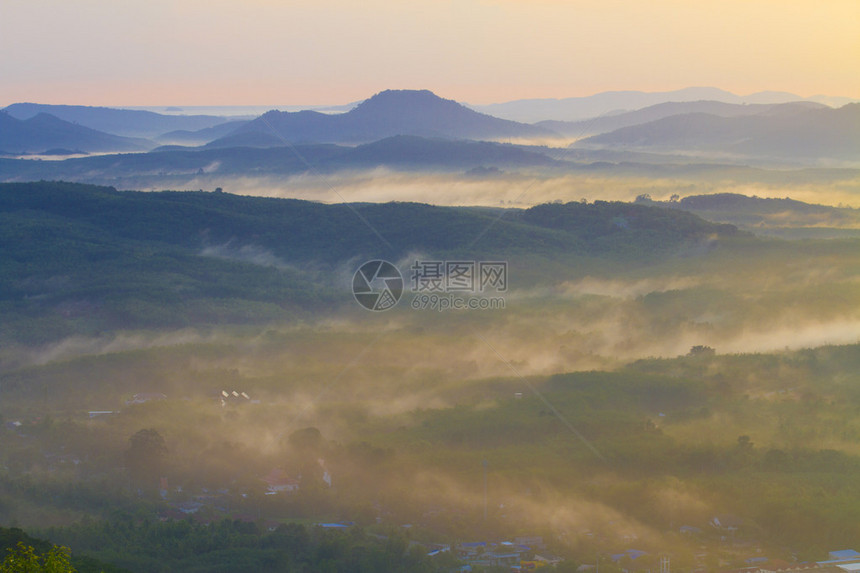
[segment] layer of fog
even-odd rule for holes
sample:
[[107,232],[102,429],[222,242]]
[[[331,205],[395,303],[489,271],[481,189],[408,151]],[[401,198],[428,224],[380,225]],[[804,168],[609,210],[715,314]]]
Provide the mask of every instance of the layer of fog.
[[[384,315],[354,313],[303,324],[190,329],[166,332],[123,332],[90,338],[77,335],[42,347],[5,347],[2,356],[5,371],[80,357],[106,355],[138,350],[187,346],[192,356],[194,346],[221,345],[230,350],[200,362],[202,370],[233,370],[246,379],[295,379],[305,381],[308,387],[285,388],[291,401],[313,404],[321,391],[332,392],[337,399],[385,397],[370,407],[373,414],[405,412],[420,407],[443,407],[453,402],[438,390],[451,382],[513,376],[511,366],[521,375],[543,375],[563,372],[614,368],[637,359],[651,357],[670,358],[686,354],[693,345],[711,346],[721,353],[759,353],[860,342],[860,312],[850,299],[821,311],[814,303],[806,308],[799,302],[764,307],[764,297],[747,301],[748,307],[735,308],[735,299],[702,306],[688,303],[709,297],[699,277],[678,276],[627,280],[590,277],[541,288],[515,290],[507,294],[505,310],[420,311],[410,309],[408,293],[402,305]],[[283,399],[275,388],[261,388],[274,399]],[[348,369],[349,385],[337,381]]]
[[[440,205],[463,206],[467,205],[525,207],[556,201],[606,200],[633,201],[638,195],[649,194],[653,199],[668,201],[674,194],[683,197],[700,194],[733,193],[766,198],[790,198],[808,203],[834,206],[841,205],[860,208],[860,180],[824,181],[820,183],[759,183],[730,179],[714,179],[685,176],[658,178],[632,175],[628,176],[586,172],[574,174],[550,174],[525,170],[511,173],[499,172],[494,175],[448,174],[432,174],[394,171],[384,168],[369,171],[322,174],[305,174],[283,178],[271,177],[228,177],[217,179],[217,184],[227,192],[244,195],[302,199],[327,203],[409,201]],[[209,175],[204,179],[190,181],[185,185],[187,189],[212,188],[213,178]]]
[[96,337],[79,335],[71,336],[55,342],[34,346],[7,344],[0,352],[0,362],[3,370],[11,370],[24,367],[63,361],[82,356],[96,356],[152,348],[157,348],[191,344],[210,343],[219,336],[212,331],[189,328],[167,331],[121,331]]
[[242,245],[227,243],[226,244],[210,246],[203,249],[200,254],[204,256],[240,261],[267,267],[273,267],[281,269],[295,269],[295,267],[286,263],[286,262],[275,255],[269,250],[257,245],[246,244]]

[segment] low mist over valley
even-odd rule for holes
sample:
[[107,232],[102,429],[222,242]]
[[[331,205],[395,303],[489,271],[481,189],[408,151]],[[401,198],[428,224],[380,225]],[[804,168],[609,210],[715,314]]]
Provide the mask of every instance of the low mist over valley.
[[739,96],[714,88],[662,92],[607,92],[588,97],[468,106],[424,90],[385,90],[355,104],[232,114],[15,103],[0,112],[0,544],[43,563],[65,560],[76,571],[599,571],[846,571],[856,557],[834,551],[860,548],[860,121],[860,104],[848,98],[768,93]]

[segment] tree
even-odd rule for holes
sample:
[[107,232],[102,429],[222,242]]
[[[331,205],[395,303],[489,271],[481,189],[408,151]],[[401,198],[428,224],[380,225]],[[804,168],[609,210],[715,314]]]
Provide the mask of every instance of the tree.
[[701,345],[696,345],[691,348],[687,356],[713,356],[717,353],[712,347]]
[[737,447],[741,450],[747,451],[752,449],[754,444],[751,440],[750,436],[746,435],[740,435],[737,439]]
[[34,547],[19,542],[15,548],[10,548],[6,557],[0,565],[0,573],[75,573],[75,569],[70,565],[70,550],[65,547],[54,546],[43,556],[36,555]]
[[125,453],[125,465],[132,477],[150,484],[162,474],[165,459],[168,449],[162,436],[155,429],[142,429],[129,438],[129,447]]
[[302,453],[309,453],[315,455],[318,453],[324,444],[324,441],[321,433],[316,427],[309,427],[293,432],[288,439],[290,446]]

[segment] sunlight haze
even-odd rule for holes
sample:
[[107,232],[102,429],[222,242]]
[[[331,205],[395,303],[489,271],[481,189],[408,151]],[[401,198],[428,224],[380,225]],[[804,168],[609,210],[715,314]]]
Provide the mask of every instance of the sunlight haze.
[[820,94],[860,98],[860,76],[855,71],[860,55],[860,6],[855,0],[816,2],[755,0],[714,3],[674,1],[459,1],[351,2],[332,0],[313,2],[155,0],[114,3],[99,1],[5,0],[0,8],[0,105],[19,101],[98,105],[270,105],[341,104],[364,99],[384,89],[431,89],[444,97],[481,105],[523,98],[582,96],[608,90],[668,91],[689,86],[714,86],[742,95],[764,90],[789,91],[805,97]]

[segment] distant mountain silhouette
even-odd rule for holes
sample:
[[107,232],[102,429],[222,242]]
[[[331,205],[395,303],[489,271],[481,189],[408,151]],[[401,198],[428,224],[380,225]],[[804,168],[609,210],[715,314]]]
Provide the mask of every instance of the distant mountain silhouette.
[[47,150],[64,149],[89,152],[124,151],[142,151],[152,147],[152,143],[145,140],[122,137],[102,132],[86,127],[68,122],[46,113],[41,113],[26,120],[19,120],[4,112],[0,112],[0,150],[10,153],[40,153]]
[[202,148],[209,149],[225,149],[241,147],[256,148],[260,148],[279,147],[287,145],[287,142],[270,130],[264,131],[245,131],[242,129],[238,129],[223,137],[217,138],[202,146]]
[[[452,100],[443,99],[426,90],[388,90],[375,95],[346,113],[330,115],[312,111],[290,112],[271,111],[238,129],[230,136],[248,133],[276,134],[283,142],[362,143],[398,135],[407,135],[451,139],[492,139],[550,137],[557,135],[547,129],[497,118],[476,112]],[[211,146],[223,146],[217,139]]]
[[772,104],[806,100],[832,105],[841,105],[852,103],[850,99],[825,96],[815,96],[808,98],[785,92],[761,92],[744,96],[740,96],[721,89],[709,87],[691,87],[678,90],[665,92],[619,91],[603,92],[589,96],[558,99],[529,99],[485,105],[469,105],[472,109],[498,117],[518,121],[533,123],[549,120],[564,121],[579,121],[600,116],[614,115],[620,112],[632,111],[667,102],[686,102],[704,100],[738,104]]
[[722,117],[740,117],[772,112],[777,112],[781,109],[824,109],[825,105],[812,102],[798,102],[782,104],[737,104],[703,100],[690,102],[665,102],[634,111],[627,112],[575,122],[569,122],[549,120],[537,123],[538,126],[545,127],[568,137],[583,137],[612,131],[625,127],[642,124],[677,115],[693,113],[705,113]]
[[653,151],[717,152],[757,157],[831,159],[857,162],[860,157],[860,104],[849,104],[837,109],[810,109],[806,106],[781,106],[767,109],[762,113],[745,117],[723,117],[702,113],[677,115],[587,138],[577,144],[594,145],[612,148],[630,148]]
[[152,138],[167,132],[179,130],[198,130],[226,122],[224,117],[201,115],[190,116],[178,115],[165,115],[143,110],[133,110],[102,107],[63,105],[53,105],[30,103],[15,103],[3,109],[13,117],[23,120],[31,118],[41,113],[47,113],[66,121],[79,124],[100,131],[121,136]]
[[168,144],[195,145],[200,145],[208,143],[214,140],[225,136],[231,133],[244,124],[248,123],[248,120],[235,120],[231,121],[226,121],[213,126],[197,130],[177,130],[164,133],[155,138],[158,142]]
[[526,150],[519,147],[483,141],[453,141],[400,135],[356,147],[339,157],[334,163],[341,166],[355,165],[364,168],[370,168],[378,166],[389,166],[401,168],[462,169],[491,166],[501,167],[550,166],[560,163],[542,154]]

